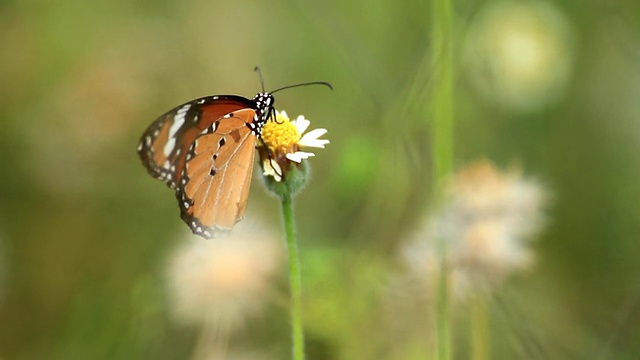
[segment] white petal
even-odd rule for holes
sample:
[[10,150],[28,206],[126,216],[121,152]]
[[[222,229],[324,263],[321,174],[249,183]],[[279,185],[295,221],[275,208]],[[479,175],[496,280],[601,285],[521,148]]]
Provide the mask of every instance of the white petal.
[[305,137],[309,137],[318,138],[327,133],[327,129],[322,128],[318,128],[311,131],[306,134],[305,133]]
[[310,121],[304,118],[304,116],[300,115],[296,120],[292,121],[296,127],[297,130],[299,134],[303,134],[306,130],[310,124]]
[[265,159],[263,162],[263,175],[266,176],[272,176],[278,183],[282,180],[281,176],[282,172],[281,168],[277,162],[270,159]]
[[303,147],[326,148],[325,147],[325,145],[329,143],[329,140],[317,139],[318,140],[303,141],[305,142],[300,141],[298,144]]
[[300,140],[298,144],[302,146],[311,147],[324,148],[324,145],[329,143],[329,140],[323,139],[319,139],[319,137],[325,134],[328,130],[320,128],[321,129],[316,129],[304,135]]
[[316,155],[314,153],[298,151],[297,152],[288,154],[286,156],[288,160],[294,161],[300,164],[302,160],[307,159],[311,157]]
[[283,110],[278,112],[277,112],[276,116],[280,116],[288,119],[289,118],[285,110]]

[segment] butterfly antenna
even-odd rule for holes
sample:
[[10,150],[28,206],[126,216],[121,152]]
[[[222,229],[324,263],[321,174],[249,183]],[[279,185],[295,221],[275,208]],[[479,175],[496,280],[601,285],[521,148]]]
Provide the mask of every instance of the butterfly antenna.
[[291,85],[279,88],[269,92],[272,94],[275,93],[279,91],[291,88],[304,86],[313,85],[322,85],[326,86],[332,90],[333,90],[333,86],[330,83],[321,81],[317,81],[315,82],[301,83],[299,84]]
[[254,69],[254,71],[256,71],[258,73],[262,89],[262,92],[265,92],[265,89],[264,82],[260,67],[258,66],[257,65]]

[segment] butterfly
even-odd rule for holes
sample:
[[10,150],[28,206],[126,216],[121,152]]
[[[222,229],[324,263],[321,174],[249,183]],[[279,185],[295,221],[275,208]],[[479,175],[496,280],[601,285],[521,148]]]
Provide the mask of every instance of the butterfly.
[[292,87],[316,84],[331,85],[324,82],[313,82],[288,86],[268,92],[264,90],[251,99],[235,95],[216,95],[199,98],[180,105],[162,115],[150,125],[142,135],[137,150],[143,164],[151,176],[164,182],[175,191],[182,219],[194,233],[206,238],[211,238],[221,232],[228,231],[242,218],[246,208],[254,161],[256,141],[261,141],[261,131],[267,121],[275,116],[273,93]]

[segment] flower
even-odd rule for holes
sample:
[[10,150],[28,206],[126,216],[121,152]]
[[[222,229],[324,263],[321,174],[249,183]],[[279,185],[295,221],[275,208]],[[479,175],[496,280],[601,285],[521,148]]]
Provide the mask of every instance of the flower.
[[264,306],[271,290],[270,280],[277,275],[282,258],[281,247],[272,233],[257,224],[246,219],[235,227],[233,232],[225,237],[204,241],[200,238],[191,236],[177,249],[170,260],[168,271],[168,287],[174,318],[183,324],[200,325],[204,328],[216,326],[232,329],[243,324],[244,320],[259,313]]
[[299,150],[306,147],[319,148],[324,148],[329,142],[329,140],[319,138],[328,131],[322,128],[315,129],[305,134],[311,122],[302,115],[298,116],[295,120],[290,120],[285,111],[276,111],[275,120],[270,120],[263,126],[261,136],[264,146],[260,147],[261,162],[264,175],[273,177],[277,182],[281,182],[292,163],[301,164],[303,160],[316,155],[313,153]]
[[567,89],[574,65],[575,39],[573,27],[568,19],[556,5],[547,1],[524,2],[512,1],[488,1],[479,10],[470,25],[469,35],[462,45],[463,62],[465,63],[471,82],[480,94],[490,101],[513,111],[526,112],[543,108],[560,100]]
[[425,275],[432,279],[439,269],[436,265],[439,260],[438,241],[445,245],[445,261],[450,273],[454,294],[463,295],[470,290],[485,290],[493,288],[500,283],[512,272],[529,268],[533,262],[533,254],[527,245],[529,240],[541,229],[543,222],[542,209],[546,198],[543,189],[538,182],[523,178],[519,170],[502,173],[489,162],[481,161],[470,165],[458,172],[449,183],[445,190],[443,206],[433,213],[411,243],[407,245],[404,252],[406,261],[413,273]]

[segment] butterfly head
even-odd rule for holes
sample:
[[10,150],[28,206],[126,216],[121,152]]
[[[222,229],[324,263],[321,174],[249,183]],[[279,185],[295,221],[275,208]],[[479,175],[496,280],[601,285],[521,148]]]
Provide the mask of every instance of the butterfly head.
[[274,105],[275,101],[273,95],[267,92],[261,92],[256,95],[253,100],[256,106],[256,119],[254,120],[256,124],[256,129],[260,130],[272,116],[275,116],[275,110]]

